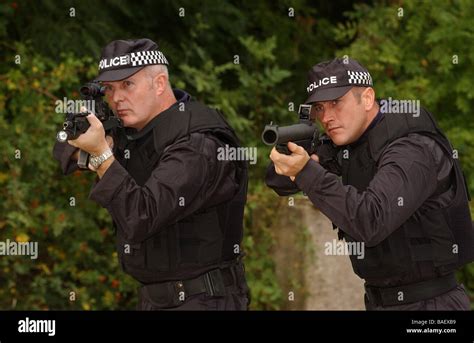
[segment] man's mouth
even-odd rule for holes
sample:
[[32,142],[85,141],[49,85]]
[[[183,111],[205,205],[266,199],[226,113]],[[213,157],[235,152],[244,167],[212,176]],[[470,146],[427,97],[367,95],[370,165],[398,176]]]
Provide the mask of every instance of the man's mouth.
[[341,127],[334,127],[329,129],[328,128],[328,133],[340,128]]
[[127,109],[119,109],[121,110],[117,110],[118,115],[122,115],[126,114],[126,112],[130,111]]

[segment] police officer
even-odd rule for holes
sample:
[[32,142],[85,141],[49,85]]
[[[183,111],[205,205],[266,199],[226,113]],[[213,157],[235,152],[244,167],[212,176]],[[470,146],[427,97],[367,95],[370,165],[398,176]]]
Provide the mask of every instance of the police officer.
[[[474,235],[468,204],[468,192],[458,160],[453,157],[453,149],[431,114],[422,108],[418,111],[413,107],[404,113],[395,107],[387,108],[384,100],[376,101],[371,77],[367,70],[355,60],[336,59],[315,65],[310,71],[307,104],[312,104],[311,116],[319,121],[333,143],[332,156],[318,156],[318,152],[310,157],[303,148],[293,143],[288,144],[291,155],[280,154],[273,148],[270,157],[272,162],[267,171],[266,183],[280,195],[286,195],[301,191],[338,227],[340,237],[365,247],[364,257],[350,255],[354,272],[365,281],[365,301],[367,310],[470,310],[470,303],[463,285],[458,284],[454,275],[455,269],[474,260]],[[320,160],[333,162],[319,164]]]
[[154,42],[148,39],[112,41],[102,50],[98,79],[106,88],[106,98],[109,106],[122,121],[124,128],[114,132],[111,152],[101,122],[92,113],[87,118],[91,126],[85,133],[67,143],[56,143],[53,156],[60,161],[64,173],[70,173],[76,169],[78,147],[91,155],[90,169],[97,173],[99,180],[92,188],[90,198],[107,209],[113,220],[116,232],[118,258],[124,271],[140,282],[138,310],[176,309],[181,310],[247,310],[248,294],[240,252],[244,208],[247,190],[247,166],[242,161],[218,161],[218,149],[225,146],[238,147],[239,142],[234,132],[220,113],[194,100],[184,91],[171,88],[168,77],[167,60]]

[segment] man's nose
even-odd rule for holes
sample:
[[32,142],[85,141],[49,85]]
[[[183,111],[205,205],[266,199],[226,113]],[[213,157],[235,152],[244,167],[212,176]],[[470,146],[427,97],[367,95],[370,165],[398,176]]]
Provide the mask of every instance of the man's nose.
[[329,106],[325,106],[324,111],[320,119],[321,123],[325,125],[329,123],[330,121],[334,120],[334,114],[333,109]]
[[113,93],[111,98],[114,104],[117,105],[121,100],[122,102],[123,98],[122,94],[119,90],[115,90]]

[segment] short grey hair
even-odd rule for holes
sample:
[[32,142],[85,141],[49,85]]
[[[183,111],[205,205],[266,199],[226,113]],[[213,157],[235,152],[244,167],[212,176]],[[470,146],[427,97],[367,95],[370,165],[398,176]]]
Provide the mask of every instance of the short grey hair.
[[171,85],[169,79],[169,74],[168,69],[166,65],[158,64],[160,65],[152,65],[145,67],[145,70],[148,76],[153,79],[155,76],[161,73],[165,74],[167,78],[168,82],[168,85],[171,89]]

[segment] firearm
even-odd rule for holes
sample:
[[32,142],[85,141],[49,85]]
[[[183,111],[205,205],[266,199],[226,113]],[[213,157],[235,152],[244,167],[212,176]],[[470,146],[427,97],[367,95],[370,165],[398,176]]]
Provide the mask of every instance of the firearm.
[[[60,142],[64,142],[75,139],[80,135],[86,132],[90,125],[86,117],[88,114],[93,113],[102,122],[106,134],[122,126],[122,122],[112,111],[105,102],[103,98],[105,94],[105,87],[100,85],[99,81],[94,81],[87,83],[80,88],[80,93],[83,100],[88,104],[92,103],[94,105],[87,107],[90,112],[66,113],[66,119],[63,125],[63,129],[57,133],[57,140]],[[88,169],[89,155],[87,152],[80,150],[77,165],[82,169]]]
[[311,105],[300,105],[298,111],[300,123],[288,126],[280,126],[271,124],[266,126],[262,134],[262,139],[264,143],[271,146],[275,145],[278,152],[290,155],[291,153],[286,146],[289,141],[293,142],[303,147],[307,151],[309,155],[316,154],[319,158],[319,163],[330,172],[340,176],[342,163],[342,151],[340,147],[336,146],[326,134],[320,134],[315,124],[311,121],[310,117]]
[[311,105],[303,105],[305,104],[299,106],[298,114],[299,116],[299,123],[297,124],[286,126],[279,126],[272,123],[266,125],[262,135],[262,140],[266,145],[275,146],[277,151],[284,154],[290,155],[292,153],[288,150],[287,143],[290,141],[303,147],[308,153],[310,155],[316,152],[319,138],[319,132],[315,124],[311,121],[310,117]]

